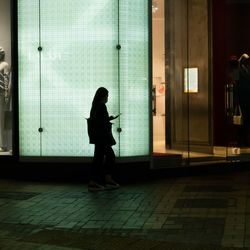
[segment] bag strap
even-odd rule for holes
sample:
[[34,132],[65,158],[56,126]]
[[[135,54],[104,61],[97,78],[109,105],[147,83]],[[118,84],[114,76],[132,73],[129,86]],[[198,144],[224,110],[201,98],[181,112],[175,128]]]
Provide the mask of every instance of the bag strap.
[[242,112],[239,104],[237,104],[234,110],[234,115],[237,116],[239,115],[242,116]]
[[239,109],[239,113],[241,117],[242,115],[242,113],[240,105],[238,105]]

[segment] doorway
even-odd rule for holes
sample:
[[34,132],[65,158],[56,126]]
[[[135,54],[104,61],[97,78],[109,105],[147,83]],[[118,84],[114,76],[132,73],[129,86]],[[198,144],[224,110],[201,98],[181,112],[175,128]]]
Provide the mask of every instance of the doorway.
[[170,158],[174,158],[178,163],[185,164],[218,161],[224,161],[226,155],[213,147],[212,101],[211,62],[211,36],[210,13],[210,1],[204,0],[199,1],[189,0],[191,1],[181,0],[176,1],[170,0],[157,0],[152,2],[153,56],[153,85],[152,94],[153,108],[152,112],[153,118],[153,147],[154,157],[163,157],[166,162]]

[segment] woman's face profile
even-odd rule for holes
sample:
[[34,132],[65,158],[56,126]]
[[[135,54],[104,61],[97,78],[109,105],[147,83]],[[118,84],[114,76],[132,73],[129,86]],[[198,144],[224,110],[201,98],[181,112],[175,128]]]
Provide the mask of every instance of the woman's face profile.
[[108,95],[107,95],[102,99],[102,103],[104,103],[104,104],[108,102]]
[[108,101],[108,95],[104,97],[104,103],[107,103]]

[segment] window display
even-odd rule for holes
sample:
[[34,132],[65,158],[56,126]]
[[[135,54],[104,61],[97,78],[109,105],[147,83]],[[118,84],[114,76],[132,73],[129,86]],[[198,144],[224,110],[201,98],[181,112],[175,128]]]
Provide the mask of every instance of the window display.
[[8,109],[10,97],[10,68],[9,64],[5,61],[5,53],[4,49],[0,46],[0,152],[4,152],[7,151],[7,134],[5,130],[5,123],[6,115],[5,111],[9,110]]
[[7,155],[12,154],[12,93],[11,70],[11,21],[10,4],[10,0],[0,1],[0,35],[1,33],[0,40],[0,155]]

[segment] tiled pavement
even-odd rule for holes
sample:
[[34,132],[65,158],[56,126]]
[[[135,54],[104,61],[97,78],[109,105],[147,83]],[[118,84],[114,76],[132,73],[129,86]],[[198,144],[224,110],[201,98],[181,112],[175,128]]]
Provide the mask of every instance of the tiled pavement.
[[138,183],[123,184],[119,190],[107,191],[96,193],[88,193],[86,184],[73,184],[26,182],[6,180],[0,180],[0,249],[96,249],[108,250],[117,249],[149,249],[153,250],[174,249],[228,249],[241,248],[250,249],[250,172],[237,172],[217,175],[161,179]]

